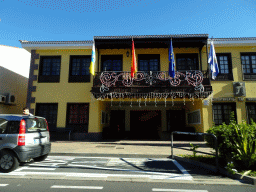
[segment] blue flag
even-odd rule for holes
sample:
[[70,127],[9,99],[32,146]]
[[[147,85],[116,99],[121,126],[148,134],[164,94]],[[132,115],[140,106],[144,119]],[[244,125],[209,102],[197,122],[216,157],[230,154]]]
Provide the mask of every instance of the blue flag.
[[211,42],[209,56],[208,61],[210,68],[212,76],[212,78],[214,81],[216,77],[219,73],[219,69],[218,67],[217,58],[215,52],[214,46],[212,40]]
[[173,49],[172,42],[172,38],[170,42],[169,55],[169,73],[170,77],[174,78],[175,76],[175,62]]

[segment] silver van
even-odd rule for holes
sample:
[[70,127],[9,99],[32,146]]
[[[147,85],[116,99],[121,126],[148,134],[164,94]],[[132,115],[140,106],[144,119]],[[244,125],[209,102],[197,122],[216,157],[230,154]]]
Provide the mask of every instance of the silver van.
[[6,114],[2,114],[0,117],[0,172],[10,172],[14,170],[18,167],[20,162],[26,162],[31,158],[37,161],[41,161],[46,159],[51,149],[50,136],[47,122],[45,118],[36,116],[24,115]]

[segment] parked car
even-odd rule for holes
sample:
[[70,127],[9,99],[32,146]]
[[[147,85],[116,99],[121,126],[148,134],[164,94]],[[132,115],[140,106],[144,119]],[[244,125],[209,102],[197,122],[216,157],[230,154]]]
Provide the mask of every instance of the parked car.
[[6,114],[2,114],[0,117],[0,172],[10,172],[14,170],[18,167],[20,162],[26,162],[31,158],[37,161],[41,161],[46,159],[51,149],[50,136],[47,122],[45,118],[37,116],[24,115]]

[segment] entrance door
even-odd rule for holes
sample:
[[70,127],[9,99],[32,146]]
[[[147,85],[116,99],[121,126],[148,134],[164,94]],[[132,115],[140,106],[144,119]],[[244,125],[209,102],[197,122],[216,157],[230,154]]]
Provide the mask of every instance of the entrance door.
[[130,124],[131,138],[134,139],[147,139],[152,140],[159,139],[158,130],[161,126],[161,111],[156,111],[158,110],[152,111],[148,111],[144,110],[146,111],[131,111],[130,114],[130,119],[131,117]]
[[[166,111],[167,121],[167,131],[171,133],[171,132],[176,131],[184,131],[186,123],[185,122],[185,110],[168,110]],[[183,138],[185,136],[183,135],[174,135],[175,140],[179,140]]]
[[120,139],[124,137],[125,131],[125,110],[111,110],[110,123],[110,133],[113,135],[110,137]]

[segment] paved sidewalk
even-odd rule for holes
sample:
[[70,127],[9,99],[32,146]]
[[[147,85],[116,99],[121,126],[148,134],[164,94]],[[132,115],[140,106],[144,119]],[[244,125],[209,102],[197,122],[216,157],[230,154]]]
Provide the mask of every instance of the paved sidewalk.
[[[77,141],[52,141],[52,145],[51,154],[100,154],[133,155],[141,155],[169,157],[171,154],[171,141],[147,141],[125,140],[121,140],[119,141],[103,141],[99,142]],[[207,147],[206,142],[194,141],[174,141],[174,150],[173,148],[174,155],[189,154],[193,154],[192,151],[188,150],[192,147],[188,144],[190,143],[201,146],[196,150],[198,151],[197,155],[204,155],[216,153],[214,149]]]

